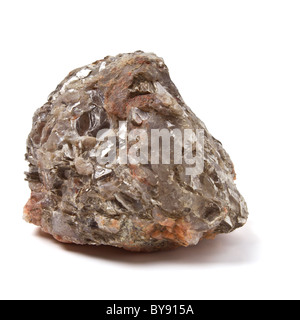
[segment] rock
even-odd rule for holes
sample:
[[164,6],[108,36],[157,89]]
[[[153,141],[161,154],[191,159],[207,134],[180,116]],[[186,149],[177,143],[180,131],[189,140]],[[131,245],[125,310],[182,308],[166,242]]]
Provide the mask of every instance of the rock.
[[[247,207],[234,182],[236,177],[233,164],[221,143],[209,133],[203,122],[199,120],[185,103],[170,78],[168,70],[163,60],[154,55],[138,52],[109,57],[71,72],[50,96],[46,104],[34,114],[33,127],[28,139],[26,159],[29,163],[29,171],[26,175],[32,194],[24,209],[25,220],[40,227],[60,241],[68,243],[115,246],[134,251],[154,251],[198,244],[201,239],[213,238],[218,234],[231,232],[245,224],[248,216]],[[165,128],[173,140],[169,164],[167,159],[168,144],[159,145],[155,153],[150,147],[149,135],[153,139],[152,132],[156,133]],[[202,157],[202,167],[198,163],[193,167],[190,161],[194,159],[200,149]],[[203,135],[193,135],[183,141],[181,133],[196,132]],[[183,159],[183,147],[192,151]],[[202,144],[196,144],[195,136],[202,137]]]

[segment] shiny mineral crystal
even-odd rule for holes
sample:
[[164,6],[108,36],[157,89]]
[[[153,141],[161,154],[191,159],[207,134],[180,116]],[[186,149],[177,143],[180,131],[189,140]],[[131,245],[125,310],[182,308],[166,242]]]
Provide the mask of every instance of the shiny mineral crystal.
[[[148,252],[184,246],[196,245],[202,239],[213,238],[219,234],[232,232],[246,223],[248,215],[247,207],[234,182],[236,176],[232,162],[221,143],[210,134],[203,122],[199,120],[185,103],[170,78],[167,66],[162,59],[153,54],[147,54],[140,51],[130,54],[122,54],[115,57],[109,57],[73,71],[61,82],[45,104],[34,114],[33,127],[28,139],[26,159],[29,163],[29,171],[26,175],[31,191],[31,196],[24,209],[25,220],[38,226],[58,240],[67,243],[114,246],[133,251]],[[152,129],[166,129],[170,130],[175,129],[201,129],[204,133],[204,144],[203,148],[204,168],[198,175],[186,175],[186,162],[179,164],[152,164],[150,160],[146,163],[139,164],[112,162],[105,163],[98,160],[100,153],[105,154],[113,147],[106,139],[106,150],[103,146],[104,140],[99,138],[99,132],[110,129],[117,133],[123,130],[143,129],[148,132]],[[118,142],[117,147],[117,157],[121,154],[122,143]]]

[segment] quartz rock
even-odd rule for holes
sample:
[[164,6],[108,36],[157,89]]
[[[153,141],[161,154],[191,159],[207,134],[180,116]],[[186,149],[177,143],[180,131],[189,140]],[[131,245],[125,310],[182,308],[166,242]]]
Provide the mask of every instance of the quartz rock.
[[[116,246],[133,251],[154,251],[198,244],[201,239],[212,238],[219,234],[232,232],[246,223],[248,215],[246,203],[237,189],[234,181],[236,177],[232,161],[220,142],[211,135],[202,121],[200,121],[185,103],[170,78],[168,69],[163,60],[152,54],[147,54],[139,51],[131,54],[122,54],[115,57],[109,57],[73,71],[63,80],[49,97],[47,102],[34,114],[32,130],[28,138],[26,159],[29,163],[29,171],[26,175],[31,191],[31,196],[24,209],[25,220],[38,226],[58,240],[67,243]],[[203,170],[196,175],[185,175],[187,163],[154,164],[150,162],[138,164],[127,163],[99,163],[99,154],[106,155],[113,147],[108,141],[103,149],[103,141],[99,137],[99,132],[110,129],[117,133],[138,129],[150,131],[150,129],[200,129],[204,132],[203,153]],[[122,143],[118,142],[117,157],[121,155]],[[127,155],[129,149],[123,149],[123,155]]]

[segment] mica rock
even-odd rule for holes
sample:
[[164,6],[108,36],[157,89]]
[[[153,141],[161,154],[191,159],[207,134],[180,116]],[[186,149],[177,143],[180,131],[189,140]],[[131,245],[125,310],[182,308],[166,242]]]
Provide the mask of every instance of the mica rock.
[[[221,143],[210,134],[203,122],[199,120],[185,103],[170,78],[168,70],[163,60],[152,54],[147,54],[140,51],[130,54],[122,54],[115,57],[109,57],[71,72],[49,97],[47,103],[36,112],[33,119],[33,127],[28,139],[26,158],[29,162],[29,171],[26,175],[31,191],[31,197],[24,209],[25,220],[38,226],[58,240],[67,243],[116,246],[134,251],[153,251],[185,246],[196,245],[201,239],[213,238],[218,234],[231,232],[245,224],[248,216],[246,203],[238,191],[234,182],[236,177],[233,164]],[[203,148],[204,166],[203,171],[197,175],[185,175],[186,163],[155,164],[147,163],[141,164],[99,163],[98,158],[102,143],[97,135],[100,131],[108,128],[120,133],[120,121],[127,130],[144,129],[148,132],[152,129],[201,129],[204,133],[204,143]]]

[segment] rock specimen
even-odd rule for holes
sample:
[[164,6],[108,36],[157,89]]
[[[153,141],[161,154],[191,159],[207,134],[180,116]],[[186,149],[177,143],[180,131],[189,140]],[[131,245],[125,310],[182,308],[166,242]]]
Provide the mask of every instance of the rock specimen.
[[[153,251],[185,246],[196,245],[201,239],[212,238],[219,233],[228,233],[244,225],[247,221],[248,213],[246,203],[236,188],[234,167],[222,144],[209,133],[203,122],[199,120],[184,102],[170,78],[165,62],[153,54],[147,54],[140,51],[130,54],[122,54],[115,57],[109,57],[71,72],[49,97],[48,102],[35,113],[33,120],[33,127],[28,139],[26,159],[29,163],[29,171],[26,175],[31,191],[31,197],[24,209],[25,220],[38,226],[58,240],[67,243],[116,246],[133,251]],[[182,129],[203,130],[203,170],[196,175],[186,175],[188,164],[184,162],[177,164],[173,160],[168,164],[153,164],[150,158],[144,163],[121,163],[117,161],[99,161],[99,154],[106,155],[113,149],[113,144],[103,139],[99,133],[109,129],[113,132],[118,133],[137,129],[149,132],[154,129],[168,129],[172,133],[175,128]],[[127,153],[134,141],[125,139],[117,144],[115,159]],[[174,159],[174,151],[171,151],[171,159]]]

